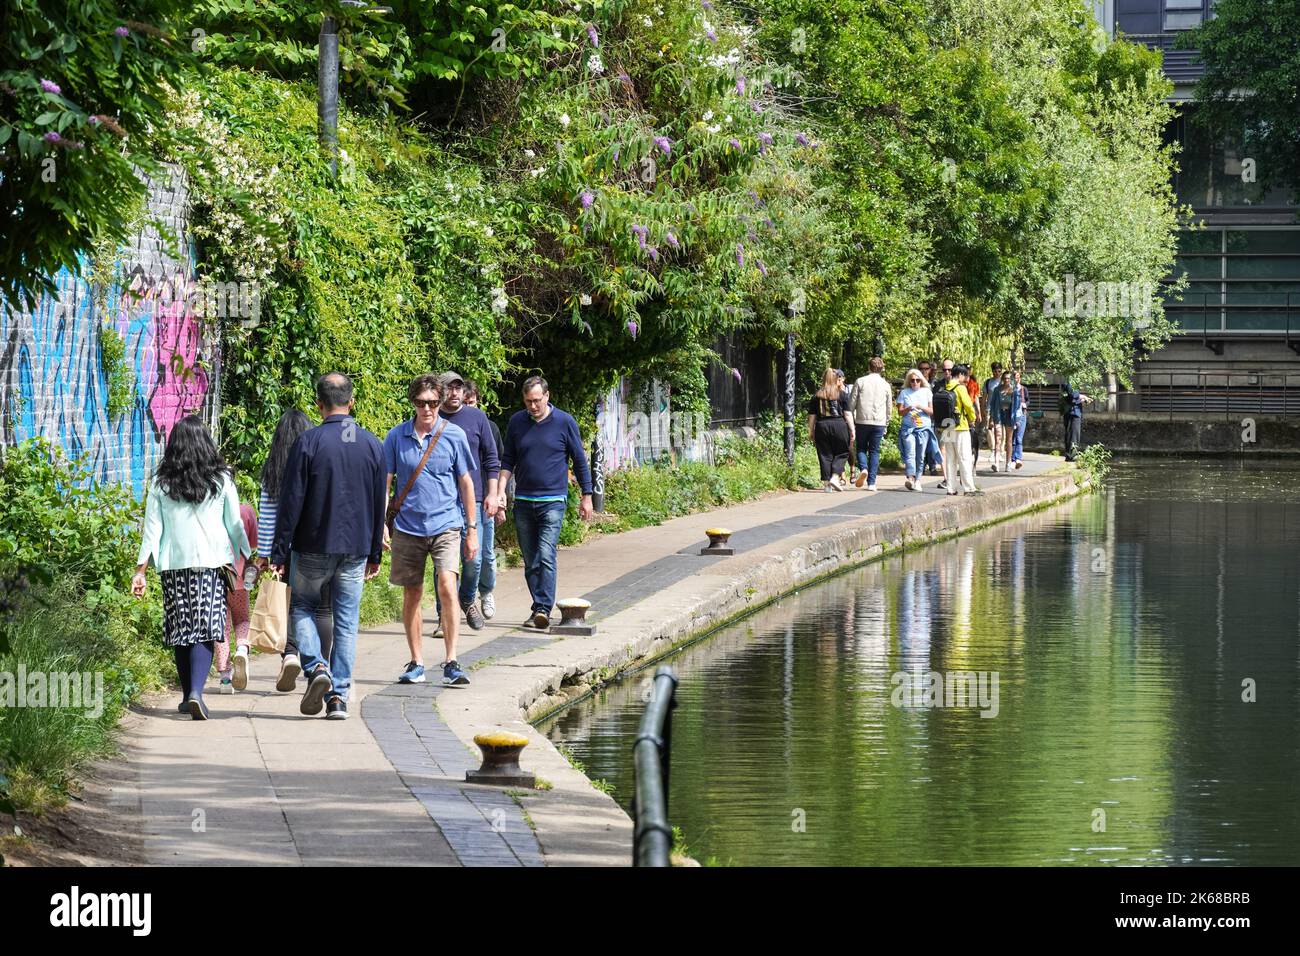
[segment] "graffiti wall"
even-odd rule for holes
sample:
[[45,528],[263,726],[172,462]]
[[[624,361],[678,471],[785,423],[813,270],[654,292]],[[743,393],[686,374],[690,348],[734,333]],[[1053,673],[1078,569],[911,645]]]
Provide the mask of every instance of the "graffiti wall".
[[[31,313],[0,300],[0,443],[10,445],[40,435],[72,455],[88,455],[98,482],[128,482],[140,496],[176,421],[187,414],[198,413],[214,428],[219,417],[219,350],[205,334],[186,291],[194,281],[194,259],[187,227],[188,192],[181,172],[172,168],[166,177],[149,182],[149,220],[161,220],[169,234],[180,238],[187,253],[178,261],[155,226],[147,224],[119,254],[114,279],[106,289],[96,290],[87,279],[88,265],[84,261],[76,274],[64,269],[56,278],[57,295],[43,295]],[[101,354],[106,328],[115,330],[125,342],[125,364],[133,383],[128,407],[110,419],[108,411],[109,385]]]

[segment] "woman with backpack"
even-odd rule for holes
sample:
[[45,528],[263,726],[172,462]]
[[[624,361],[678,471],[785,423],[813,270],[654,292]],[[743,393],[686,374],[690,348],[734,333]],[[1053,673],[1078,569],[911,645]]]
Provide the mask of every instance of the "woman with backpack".
[[146,499],[145,516],[137,570],[132,580],[132,594],[143,598],[147,585],[145,572],[151,559],[159,572],[163,593],[165,645],[173,650],[183,698],[177,710],[197,720],[208,720],[209,714],[202,692],[213,661],[215,644],[226,641],[227,587],[234,584],[227,577],[228,566],[251,553],[230,466],[224,461],[208,429],[199,417],[189,414],[174,424]]

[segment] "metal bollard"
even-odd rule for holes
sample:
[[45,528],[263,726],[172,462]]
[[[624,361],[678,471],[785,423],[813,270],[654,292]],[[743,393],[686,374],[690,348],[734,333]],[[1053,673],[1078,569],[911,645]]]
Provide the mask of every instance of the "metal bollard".
[[561,614],[561,620],[559,624],[550,627],[550,632],[556,634],[578,636],[592,636],[595,632],[595,625],[586,622],[586,615],[592,606],[590,602],[580,598],[569,598],[556,601],[556,606]]
[[712,528],[706,530],[706,534],[709,538],[709,545],[701,549],[700,554],[705,555],[734,555],[734,549],[727,544],[733,531],[722,528]]
[[523,749],[528,743],[528,737],[504,731],[496,731],[491,733],[475,735],[474,742],[482,751],[483,759],[480,769],[466,771],[465,781],[503,786],[519,786],[531,788],[535,787],[535,775],[522,769],[519,764],[519,757]]

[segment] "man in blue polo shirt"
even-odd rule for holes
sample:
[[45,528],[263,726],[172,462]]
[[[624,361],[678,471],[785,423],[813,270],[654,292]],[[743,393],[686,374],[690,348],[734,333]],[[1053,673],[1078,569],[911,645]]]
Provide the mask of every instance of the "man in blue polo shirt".
[[392,551],[390,583],[404,588],[403,620],[411,658],[399,680],[407,684],[425,681],[422,651],[422,605],[426,558],[432,557],[441,605],[441,621],[446,650],[443,684],[463,687],[470,681],[455,659],[458,630],[457,594],[462,552],[467,561],[473,561],[478,552],[476,494],[471,472],[477,467],[463,429],[439,416],[444,394],[439,377],[425,374],[413,380],[407,392],[414,409],[413,417],[388,431],[382,449],[387,472],[390,509],[397,507],[391,536],[384,530]]
[[[270,563],[277,577],[282,576],[292,550],[290,616],[292,629],[308,684],[299,709],[305,716],[318,714],[324,701],[329,719],[346,719],[363,583],[378,574],[383,550],[384,474],[382,447],[376,438],[352,419],[353,387],[350,378],[337,372],[324,375],[316,382],[317,406],[323,418],[321,425],[300,434],[290,449],[282,481]],[[327,583],[333,592],[334,636],[328,663],[322,659],[315,617]]]
[[498,484],[498,508],[506,508],[506,492],[512,472],[516,480],[514,514],[517,536],[525,566],[525,578],[532,600],[532,610],[523,627],[547,630],[556,594],[558,541],[566,509],[568,486],[568,464],[570,459],[581,490],[580,518],[588,522],[593,514],[591,476],[576,420],[566,412],[550,405],[548,385],[541,376],[532,376],[523,383],[524,410],[514,413],[507,426]]

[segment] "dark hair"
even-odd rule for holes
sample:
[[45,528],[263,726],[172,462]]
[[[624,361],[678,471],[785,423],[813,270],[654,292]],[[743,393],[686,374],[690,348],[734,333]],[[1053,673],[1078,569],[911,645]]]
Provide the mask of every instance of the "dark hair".
[[954,376],[965,375],[969,376],[971,370],[969,365],[963,364],[955,364],[952,370]]
[[316,383],[316,395],[318,403],[329,409],[345,407],[353,398],[353,383],[347,375],[339,372],[332,372],[321,376]]
[[438,401],[442,400],[444,392],[440,377],[433,374],[424,374],[414,378],[408,387],[408,400],[414,402],[419,395],[426,391],[433,391]]
[[467,379],[463,381],[464,390],[464,395],[467,396],[478,393],[478,388],[476,384],[473,380]]
[[199,417],[191,414],[180,419],[172,428],[161,460],[156,470],[156,480],[164,493],[174,499],[198,504],[220,493],[226,477],[233,476],[233,472],[220,453],[207,427]]
[[540,375],[531,376],[524,381],[522,387],[522,393],[525,394],[534,387],[540,386],[544,392],[549,393],[549,387],[547,381]]
[[262,469],[260,479],[262,490],[271,497],[278,497],[289,452],[294,442],[300,434],[311,427],[310,419],[299,409],[293,408],[285,411],[282,415],[275,431],[267,458]]
[[991,365],[991,370],[995,372],[1001,372],[1003,367],[1000,362],[995,361]]

